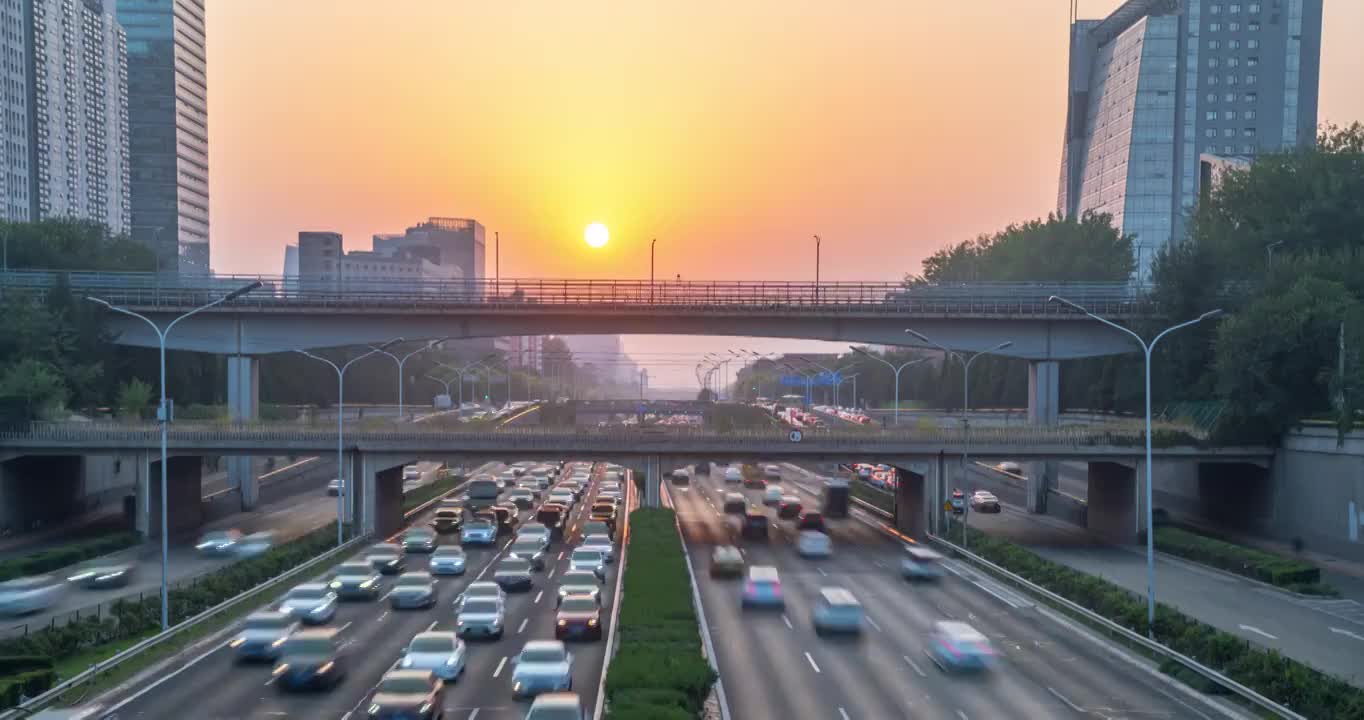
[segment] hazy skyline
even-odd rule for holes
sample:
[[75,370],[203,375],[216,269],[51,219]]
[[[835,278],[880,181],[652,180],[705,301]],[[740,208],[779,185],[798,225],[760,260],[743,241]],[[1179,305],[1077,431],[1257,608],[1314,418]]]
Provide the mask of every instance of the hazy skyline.
[[[892,280],[919,269],[922,258],[943,246],[1054,210],[1063,129],[1068,1],[990,0],[956,3],[867,2],[848,7],[811,2],[480,4],[414,0],[402,3],[237,0],[208,3],[208,28],[213,265],[218,272],[280,273],[285,246],[303,229],[340,231],[350,249],[369,248],[372,233],[398,231],[432,214],[478,218],[492,234],[500,231],[502,277],[648,277],[650,237],[658,237],[657,274],[692,279],[814,279],[813,232],[824,237],[821,277],[827,280]],[[1342,124],[1364,117],[1364,50],[1355,40],[1364,29],[1364,3],[1326,1],[1319,119]],[[629,339],[631,349],[698,349],[693,339]],[[610,244],[594,251],[583,242],[583,227],[596,220],[611,228]],[[1102,17],[1120,0],[1082,0],[1081,17]],[[703,351],[733,345],[707,339]]]

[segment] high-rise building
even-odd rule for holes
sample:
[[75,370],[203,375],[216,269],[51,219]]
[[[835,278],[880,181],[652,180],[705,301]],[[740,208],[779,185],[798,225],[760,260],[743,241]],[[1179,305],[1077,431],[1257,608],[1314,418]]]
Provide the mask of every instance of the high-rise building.
[[381,254],[390,254],[403,248],[413,254],[419,254],[437,265],[451,265],[459,267],[464,278],[473,284],[485,277],[485,228],[476,220],[460,218],[432,217],[426,221],[408,228],[404,234],[376,234],[373,238],[374,252]]
[[342,234],[325,231],[301,231],[298,235],[298,243],[296,251],[299,286],[301,290],[330,287],[363,290],[410,287],[427,288],[434,292],[438,291],[439,285],[425,283],[453,282],[462,279],[462,271],[457,265],[437,265],[420,254],[401,249],[387,254],[370,251],[344,251]]
[[3,59],[3,103],[0,189],[5,193],[0,217],[15,221],[34,221],[49,218],[75,218],[103,223],[115,234],[127,232],[130,226],[128,88],[125,33],[114,18],[113,0],[7,0],[0,4],[0,55]]
[[1315,140],[1323,0],[1128,0],[1101,21],[1072,19],[1067,112],[1057,207],[1066,216],[1091,211],[1108,213],[1126,234],[1134,235],[1139,279],[1145,279],[1158,249],[1183,234],[1185,222],[1198,197],[1202,153],[1253,158],[1256,153],[1310,144]]
[[195,275],[210,272],[209,184],[204,0],[117,0],[117,19],[127,32],[132,235],[155,248],[160,269]]

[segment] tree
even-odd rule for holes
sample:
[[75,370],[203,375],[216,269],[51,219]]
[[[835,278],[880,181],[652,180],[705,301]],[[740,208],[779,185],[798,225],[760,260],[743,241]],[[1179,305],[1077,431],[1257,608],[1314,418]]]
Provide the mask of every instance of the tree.
[[29,418],[51,418],[57,416],[63,408],[69,393],[60,375],[52,365],[36,358],[25,358],[0,368],[0,398],[16,398],[24,404]]
[[715,393],[709,388],[702,388],[698,393],[697,400],[701,402],[715,402]]
[[23,223],[6,222],[0,223],[0,230],[7,239],[8,264],[11,269],[80,270],[91,271],[150,271],[156,269],[156,256],[150,248],[125,236],[110,235],[107,227],[97,222],[71,219],[49,219],[44,221]]
[[132,419],[140,418],[145,410],[151,403],[153,391],[150,385],[136,378],[131,378],[120,385],[116,405],[117,412],[120,417]]
[[1054,215],[1010,226],[992,235],[983,235],[937,252],[923,261],[922,281],[934,282],[957,281],[1119,281],[1128,279],[1135,268],[1132,239],[1115,228],[1110,215],[1087,212],[1079,218],[1064,218]]

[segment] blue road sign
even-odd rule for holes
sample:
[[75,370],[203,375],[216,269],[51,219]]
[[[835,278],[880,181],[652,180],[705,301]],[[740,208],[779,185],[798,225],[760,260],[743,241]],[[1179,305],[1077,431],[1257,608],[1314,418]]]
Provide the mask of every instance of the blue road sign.
[[[833,386],[842,382],[843,378],[841,373],[822,372],[809,378],[809,385],[813,387],[826,387]],[[796,387],[806,388],[807,381],[804,376],[794,375],[782,375],[780,381],[781,386]]]

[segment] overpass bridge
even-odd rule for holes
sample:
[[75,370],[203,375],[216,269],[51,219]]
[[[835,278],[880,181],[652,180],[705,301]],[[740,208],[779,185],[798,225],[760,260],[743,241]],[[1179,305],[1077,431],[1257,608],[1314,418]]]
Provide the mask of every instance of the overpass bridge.
[[[661,473],[697,461],[886,462],[901,469],[899,524],[904,532],[919,534],[952,487],[970,487],[959,459],[965,451],[978,458],[1006,458],[1025,462],[1082,461],[1089,463],[1089,521],[1091,528],[1116,539],[1135,539],[1142,522],[1138,479],[1144,452],[1143,437],[1135,427],[1020,427],[896,429],[857,428],[800,433],[768,429],[719,432],[696,427],[596,428],[516,427],[469,431],[437,426],[376,427],[357,422],[345,432],[343,454],[351,492],[344,511],[364,529],[381,532],[401,518],[401,467],[418,459],[442,459],[467,464],[489,460],[578,458],[621,462],[649,474],[645,496],[655,496]],[[337,451],[335,429],[287,424],[236,424],[224,425],[177,424],[169,433],[170,508],[190,513],[200,500],[197,455],[308,455]],[[147,472],[139,472],[139,527],[147,527],[151,513],[160,511],[145,483],[160,447],[160,432],[155,424],[36,423],[31,426],[0,431],[0,456],[135,453]],[[1201,447],[1190,437],[1161,436],[1155,456],[1204,464],[1228,464],[1263,472],[1273,458],[1271,447]]]

